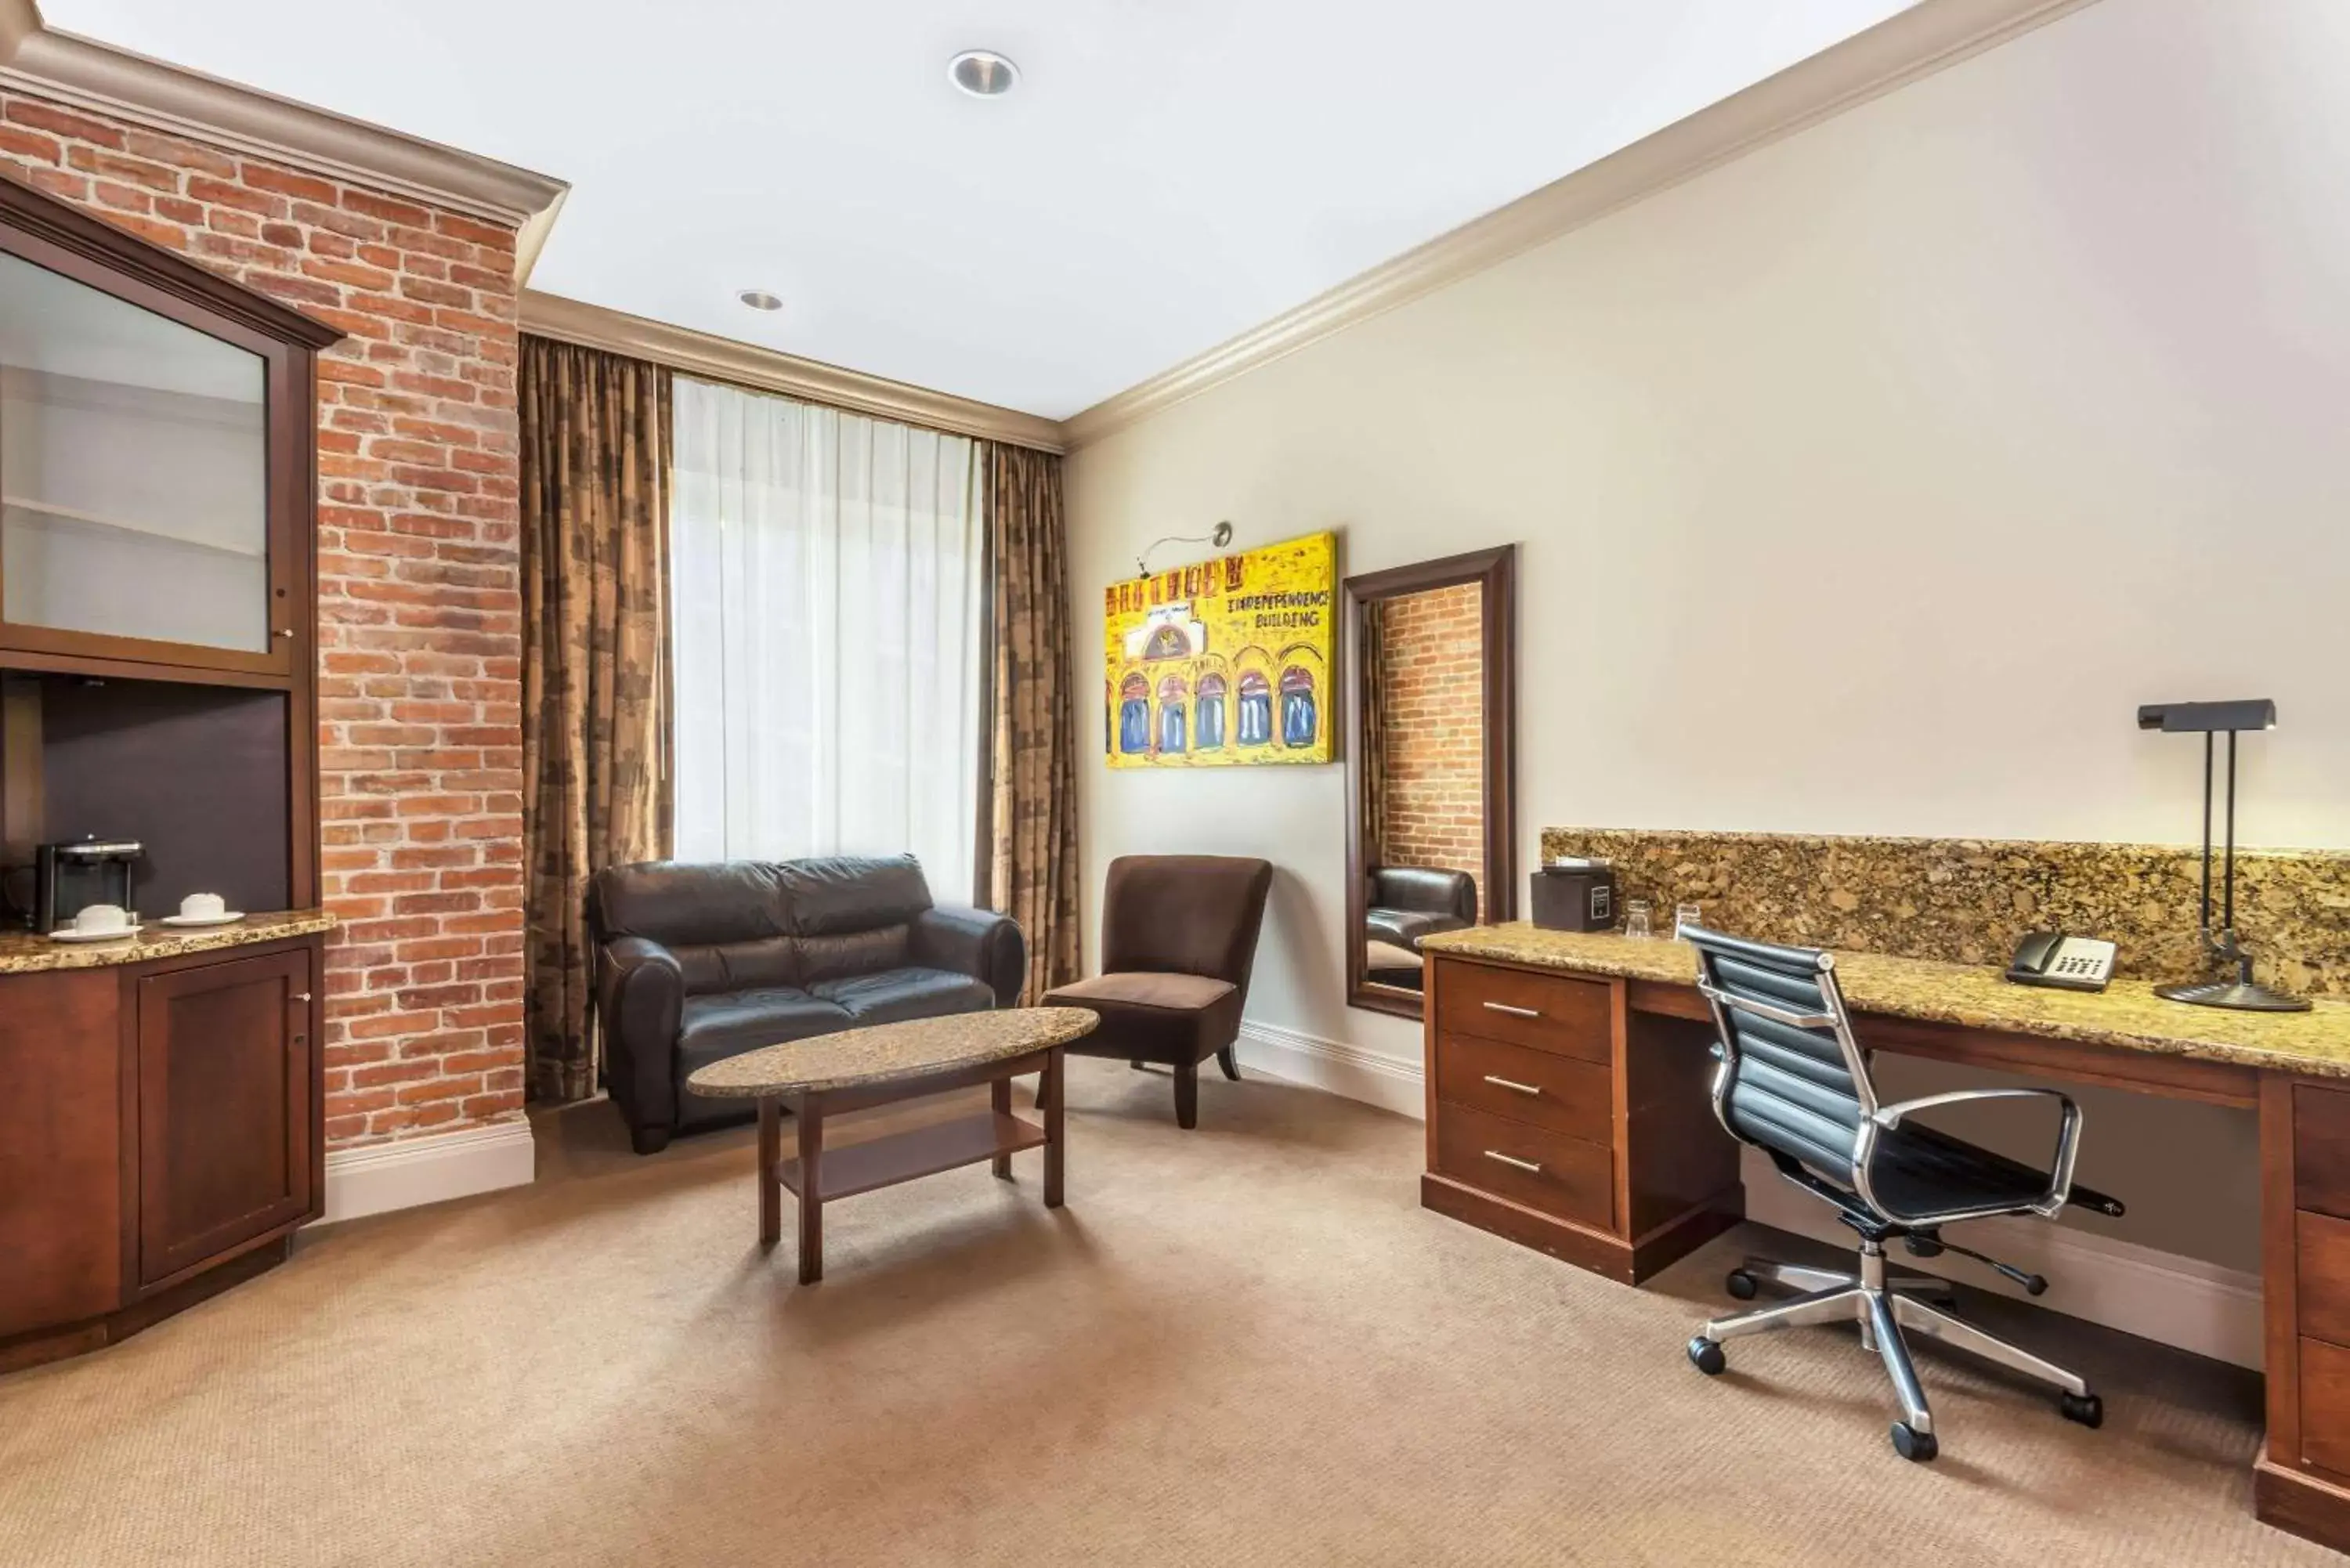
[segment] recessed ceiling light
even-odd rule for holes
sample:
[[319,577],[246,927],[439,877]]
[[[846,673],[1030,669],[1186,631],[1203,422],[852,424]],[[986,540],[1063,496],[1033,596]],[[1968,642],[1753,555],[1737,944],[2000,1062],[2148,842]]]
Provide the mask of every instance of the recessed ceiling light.
[[955,86],[972,96],[985,98],[998,97],[1009,92],[1016,82],[1019,75],[1018,67],[1010,58],[990,50],[969,50],[957,55],[950,61],[950,76]]
[[774,312],[781,309],[783,302],[776,296],[762,290],[747,289],[739,293],[737,297],[742,304],[754,309],[764,312]]

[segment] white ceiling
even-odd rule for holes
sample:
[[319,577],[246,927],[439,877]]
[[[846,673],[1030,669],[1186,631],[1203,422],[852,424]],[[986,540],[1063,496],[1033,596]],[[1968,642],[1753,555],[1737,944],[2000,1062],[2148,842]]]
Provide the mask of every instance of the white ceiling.
[[[1063,418],[1905,8],[1912,0],[40,0],[49,25],[556,176],[575,186],[532,282],[543,290],[1049,417]],[[974,46],[1009,53],[1025,74],[1013,96],[987,102],[959,95],[944,76],[950,55]],[[748,286],[782,296],[785,310],[762,317],[733,300]]]

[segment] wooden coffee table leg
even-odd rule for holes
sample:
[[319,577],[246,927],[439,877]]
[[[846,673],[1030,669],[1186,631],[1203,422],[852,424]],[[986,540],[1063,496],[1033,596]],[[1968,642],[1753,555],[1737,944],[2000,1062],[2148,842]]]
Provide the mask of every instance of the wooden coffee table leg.
[[1049,1209],[1063,1205],[1065,1133],[1064,1051],[1056,1047],[1050,1051],[1043,1079],[1048,1096],[1045,1116],[1045,1130],[1048,1140],[1045,1147],[1045,1205]]
[[757,1178],[759,1188],[759,1238],[762,1247],[772,1247],[779,1241],[781,1197],[779,1179],[780,1147],[780,1103],[775,1096],[763,1096],[758,1103]]
[[[1011,1082],[1007,1077],[993,1080],[990,1085],[991,1106],[993,1113],[999,1116],[1008,1116],[1012,1111]],[[998,1154],[992,1161],[992,1170],[998,1179],[1009,1180],[1013,1176],[1010,1155]]]
[[803,1285],[816,1283],[822,1278],[822,1239],[821,1159],[823,1135],[823,1107],[820,1095],[811,1092],[801,1096],[797,1108],[797,1148],[800,1187],[798,1214],[798,1279]]

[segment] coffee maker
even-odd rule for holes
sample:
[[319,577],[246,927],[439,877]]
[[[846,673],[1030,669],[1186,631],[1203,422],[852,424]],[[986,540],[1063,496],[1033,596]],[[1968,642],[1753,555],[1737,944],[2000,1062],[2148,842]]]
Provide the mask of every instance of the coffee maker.
[[143,845],[132,839],[103,839],[92,835],[78,841],[41,844],[36,847],[34,929],[43,933],[53,932],[82,909],[93,904],[113,903],[128,910],[133,907],[132,883],[134,864],[143,857]]

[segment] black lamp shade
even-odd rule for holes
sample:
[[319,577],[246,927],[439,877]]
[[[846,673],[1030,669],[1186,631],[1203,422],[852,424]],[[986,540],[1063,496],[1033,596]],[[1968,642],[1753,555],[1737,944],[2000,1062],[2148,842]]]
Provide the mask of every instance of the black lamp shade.
[[2166,732],[2223,732],[2272,729],[2278,721],[2274,700],[2259,699],[2216,701],[2141,704],[2137,716],[2140,730],[2159,730]]

